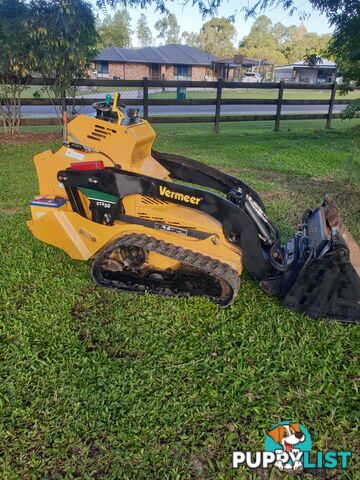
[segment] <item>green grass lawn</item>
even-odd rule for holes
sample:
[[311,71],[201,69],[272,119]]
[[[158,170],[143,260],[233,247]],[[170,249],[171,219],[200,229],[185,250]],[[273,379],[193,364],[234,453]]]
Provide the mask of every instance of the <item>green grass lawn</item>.
[[[221,96],[226,99],[237,98],[260,99],[276,99],[278,96],[278,89],[226,89],[226,83]],[[330,90],[296,90],[284,89],[284,99],[298,99],[307,100],[311,99],[322,100],[326,100],[330,99]],[[42,98],[48,98],[49,92],[52,98],[53,94],[50,89],[48,94],[46,87],[36,86],[28,86],[22,93],[22,98],[33,98],[34,94]],[[200,90],[196,91],[187,89],[187,99],[216,99],[216,89]],[[77,91],[77,96],[88,95],[100,93],[104,93],[104,98],[107,93],[113,93],[118,90],[114,87],[99,87],[87,88],[83,87]],[[150,89],[149,98],[156,99],[176,99],[176,90],[172,90],[163,92],[159,91],[152,93]],[[360,97],[360,91],[353,91],[345,95],[341,95],[338,91],[336,99],[355,99]],[[120,87],[118,91],[138,91],[138,87]]]
[[[23,91],[21,97],[24,98],[31,98],[35,97],[40,98],[49,98],[49,94],[52,99],[55,96],[51,90],[41,86],[33,85],[28,85]],[[116,87],[80,87],[77,92],[77,96],[80,97],[83,95],[88,95],[100,93],[104,93],[104,99],[107,92],[108,93],[113,93],[117,91]],[[124,87],[119,90],[130,91],[137,91],[139,87]]]
[[[1,408],[0,479],[117,479],[136,480],[235,479],[270,478],[264,474],[231,469],[231,455],[234,450],[263,450],[265,434],[276,421],[290,419],[304,424],[311,433],[315,450],[351,450],[354,456],[347,471],[329,472],[336,479],[359,479],[359,370],[360,328],[334,322],[313,320],[285,309],[275,298],[267,297],[246,274],[237,301],[224,311],[204,298],[169,298],[123,294],[94,287],[90,275],[90,263],[71,260],[64,252],[39,242],[28,232],[25,221],[30,217],[28,202],[37,192],[36,176],[32,164],[32,155],[59,144],[54,142],[4,147],[0,138],[0,175],[1,269],[0,292],[1,344]],[[356,239],[360,243],[360,186],[353,167],[359,160],[359,129],[352,123],[334,121],[332,131],[322,130],[323,122],[282,122],[282,131],[274,134],[271,123],[222,124],[220,135],[213,135],[211,125],[157,125],[156,149],[190,156],[238,176],[259,191],[268,207],[269,213],[285,237],[290,235],[299,221],[302,210],[317,203],[325,190],[331,192],[339,204],[344,220]],[[272,471],[271,478],[291,478]],[[325,475],[318,472],[316,477],[325,479]]]
[[[226,84],[224,84],[224,88],[222,92],[222,98],[227,99],[243,99],[278,99],[278,89],[251,89],[247,88],[243,89],[226,89]],[[285,89],[284,92],[283,98],[289,100],[329,100],[331,93],[329,90],[297,90]],[[187,89],[186,99],[216,99],[216,89],[210,89],[206,91],[197,91]],[[171,91],[159,92],[149,94],[149,98],[156,99],[176,99],[176,90]],[[336,99],[344,100],[349,99],[355,99],[360,97],[360,91],[353,91],[344,96],[337,92]]]

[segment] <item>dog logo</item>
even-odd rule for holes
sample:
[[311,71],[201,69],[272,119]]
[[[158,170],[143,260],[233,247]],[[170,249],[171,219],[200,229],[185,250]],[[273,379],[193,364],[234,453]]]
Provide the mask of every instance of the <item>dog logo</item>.
[[309,433],[304,426],[298,423],[286,422],[281,422],[271,427],[267,434],[265,442],[265,450],[276,453],[280,459],[282,454],[285,453],[284,458],[288,458],[292,459],[285,463],[281,459],[277,460],[274,465],[281,470],[285,469],[300,470],[304,467],[301,462],[302,452],[307,451],[311,451],[311,438]]
[[295,422],[283,421],[272,426],[266,434],[264,450],[254,452],[249,450],[241,451],[233,451],[232,458],[232,468],[246,467],[253,470],[260,468],[267,469],[274,467],[286,473],[294,472],[297,473],[305,472],[309,469],[333,469],[337,468],[346,469],[350,460],[352,455],[351,451],[312,451],[312,442],[310,434],[306,428],[301,424]]

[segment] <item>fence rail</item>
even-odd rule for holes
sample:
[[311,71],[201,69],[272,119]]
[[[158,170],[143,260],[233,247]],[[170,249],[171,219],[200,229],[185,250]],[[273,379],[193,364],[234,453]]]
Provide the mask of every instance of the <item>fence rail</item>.
[[[332,119],[341,117],[339,111],[334,112],[334,106],[348,104],[349,100],[336,98],[336,84],[306,84],[279,82],[248,83],[217,81],[175,81],[153,80],[145,78],[141,80],[80,80],[75,83],[80,87],[90,89],[104,87],[116,89],[133,89],[127,92],[129,98],[123,97],[127,106],[139,106],[143,117],[154,123],[175,123],[208,122],[214,123],[214,128],[217,133],[222,122],[268,120],[275,122],[275,130],[279,130],[282,120],[326,119],[326,127],[330,128]],[[58,118],[40,113],[36,119],[32,114],[42,107],[54,106],[59,100],[44,98],[22,98],[21,103],[28,113],[22,118],[21,125],[35,125],[58,124]],[[99,100],[99,95],[82,97],[80,92],[75,101],[77,110],[88,106]],[[28,85],[41,87],[52,85],[53,81],[39,78],[29,80]],[[178,87],[187,88],[190,98],[171,98]],[[302,98],[310,95],[313,91],[315,96],[322,95],[323,98]],[[69,107],[75,104],[72,98],[67,100]],[[298,106],[300,111],[292,111],[293,106]],[[298,98],[285,98],[291,95]],[[244,112],[246,105],[248,109]]]

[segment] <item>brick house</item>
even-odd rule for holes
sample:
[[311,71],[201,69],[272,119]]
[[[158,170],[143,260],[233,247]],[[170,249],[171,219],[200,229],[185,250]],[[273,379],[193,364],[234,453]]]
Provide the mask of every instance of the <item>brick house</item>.
[[100,51],[95,60],[92,72],[90,72],[92,78],[103,79],[115,79],[138,80],[144,77],[155,80],[193,80],[198,81],[213,80],[214,76],[212,66],[217,57],[190,46],[178,44],[170,44],[164,46],[135,49],[111,47]]

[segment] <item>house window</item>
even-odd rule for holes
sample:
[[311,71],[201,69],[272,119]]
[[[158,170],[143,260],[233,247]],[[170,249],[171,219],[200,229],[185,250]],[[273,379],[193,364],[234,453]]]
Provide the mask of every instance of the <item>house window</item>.
[[98,73],[103,74],[108,74],[109,72],[109,63],[107,62],[101,61],[97,61],[95,64],[95,68]]
[[192,75],[192,69],[191,65],[174,65],[174,79],[182,80],[181,79],[187,80],[191,79]]
[[324,69],[319,69],[318,71],[317,78],[317,82],[320,83],[329,83],[333,82],[333,75],[331,71]]
[[161,68],[159,64],[151,64],[150,69],[150,78],[153,80],[160,80],[160,76]]

